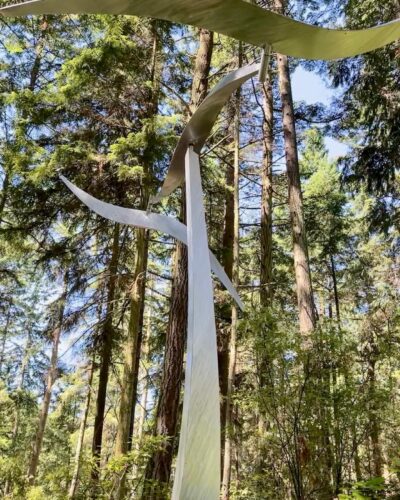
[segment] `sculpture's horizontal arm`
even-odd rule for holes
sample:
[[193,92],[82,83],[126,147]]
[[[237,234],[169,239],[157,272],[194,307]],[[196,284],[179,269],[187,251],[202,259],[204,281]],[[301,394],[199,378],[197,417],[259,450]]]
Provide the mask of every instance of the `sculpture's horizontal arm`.
[[277,52],[301,58],[329,60],[353,56],[382,47],[400,38],[400,20],[363,30],[352,31],[346,30],[332,30],[302,23],[240,0],[34,0],[2,8],[0,13],[6,16],[22,16],[32,14],[69,14],[92,13],[125,14],[156,18],[206,28],[226,35],[253,45],[262,47],[268,44]]
[[[140,210],[124,208],[107,203],[97,199],[79,188],[66,179],[62,175],[61,178],[67,186],[79,199],[93,211],[99,215],[110,220],[120,223],[142,228],[151,229],[166,233],[187,245],[187,230],[186,226],[177,220],[170,217],[159,214],[145,212]],[[220,264],[210,250],[210,261],[212,270],[225,287],[229,292],[241,310],[244,310],[244,306],[236,290]]]

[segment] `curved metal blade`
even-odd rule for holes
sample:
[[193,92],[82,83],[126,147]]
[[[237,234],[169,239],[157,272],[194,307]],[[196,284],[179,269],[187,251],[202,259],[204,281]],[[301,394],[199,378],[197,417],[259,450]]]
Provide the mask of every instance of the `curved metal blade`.
[[215,500],[219,499],[220,475],[220,412],[218,366],[215,319],[205,216],[198,155],[189,147],[186,158],[186,196],[188,235],[188,316],[187,356],[181,429],[172,500]]
[[185,156],[189,145],[193,145],[194,151],[199,154],[207,139],[220,112],[231,96],[233,92],[239,88],[244,83],[259,72],[260,64],[256,64],[243,67],[230,73],[221,80],[212,90],[207,96],[191,117],[184,130],[175,149],[167,174],[161,189],[157,195],[151,198],[151,203],[157,203],[164,197],[172,193],[176,188],[182,184],[185,178]]
[[4,7],[0,11],[5,16],[21,16],[33,14],[70,14],[93,13],[123,14],[157,18],[209,29],[256,46],[262,47],[268,44],[276,51],[287,55],[301,58],[329,60],[353,56],[379,48],[400,38],[400,20],[363,30],[352,31],[328,29],[306,24],[272,12],[241,0],[70,0],[34,0]]
[[[187,244],[187,227],[177,220],[167,216],[153,213],[148,214],[144,211],[120,207],[101,201],[82,190],[69,181],[63,176],[59,176],[62,180],[71,191],[87,206],[93,211],[104,218],[120,223],[142,228],[150,229],[163,232],[170,235],[185,244]],[[244,305],[231,281],[218,261],[210,250],[210,260],[212,270],[230,294],[242,311],[244,310]]]

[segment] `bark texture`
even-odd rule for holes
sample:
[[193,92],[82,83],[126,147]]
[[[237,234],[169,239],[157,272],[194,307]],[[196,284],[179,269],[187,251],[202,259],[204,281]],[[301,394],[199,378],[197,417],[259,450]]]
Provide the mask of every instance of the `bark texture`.
[[[305,346],[308,346],[307,334],[315,328],[316,322],[310,270],[309,266],[308,251],[305,227],[303,202],[300,177],[296,132],[294,111],[289,64],[287,55],[277,54],[280,93],[282,106],[285,151],[288,183],[288,194],[293,243],[293,251],[300,330],[305,339]],[[276,0],[275,5],[278,12],[283,13],[285,5],[282,0]]]
[[[143,319],[145,300],[147,266],[148,260],[148,231],[144,229],[136,229],[137,240],[136,245],[136,259],[132,286],[130,292],[130,316],[127,336],[124,347],[124,365],[121,389],[121,394],[116,444],[114,453],[116,457],[126,455],[131,449],[135,417],[135,409],[137,396],[139,369],[143,335]],[[151,57],[150,76],[152,84],[148,99],[148,104],[144,118],[150,122],[156,116],[158,109],[158,87],[156,75],[158,70],[157,57],[159,46],[159,40],[156,21],[153,21],[151,26],[150,41],[152,49]],[[152,126],[146,128],[147,138],[147,145],[142,156],[142,162],[144,175],[141,190],[140,208],[145,211],[149,201],[149,186],[152,173],[152,165],[154,158],[152,147],[155,139],[155,132]],[[116,498],[121,499],[125,497],[125,485],[126,469],[120,477],[116,486]]]
[[[232,314],[228,358],[229,356],[228,374],[224,422],[225,426],[223,451],[224,450],[222,474],[222,489],[221,496],[222,500],[228,500],[230,495],[230,488],[231,478],[233,437],[232,418],[232,396],[234,387],[236,368],[237,344],[237,328],[238,312],[235,304],[232,308]],[[240,159],[240,107],[241,95],[240,90],[236,93],[235,106],[234,131],[234,149],[233,204],[233,240],[232,253],[233,257],[232,264],[232,281],[234,286],[237,286],[239,282],[239,193]],[[239,52],[239,68],[242,64],[242,48],[240,43]]]
[[92,447],[93,462],[92,475],[92,479],[94,483],[94,492],[99,477],[99,473],[102,443],[104,420],[107,388],[112,356],[112,350],[114,338],[114,332],[113,321],[115,296],[120,248],[120,227],[117,223],[114,228],[110,262],[109,263],[107,290],[107,304],[106,313],[101,334],[100,358],[99,363],[100,363],[99,380],[96,401],[96,409]]
[[195,66],[192,84],[190,108],[191,112],[193,113],[205,98],[208,91],[208,81],[212,55],[213,51],[213,43],[214,37],[213,32],[205,29],[199,29],[199,45],[196,57]]
[[263,159],[261,180],[262,186],[261,215],[261,226],[260,230],[261,242],[260,289],[260,302],[263,307],[270,306],[272,301],[273,291],[272,258],[272,214],[273,208],[272,204],[273,200],[272,196],[273,192],[272,183],[273,146],[274,142],[273,135],[273,102],[272,79],[269,74],[265,83],[262,84],[263,100],[263,112],[264,116],[263,125]]
[[64,314],[67,290],[67,278],[65,275],[63,295],[58,301],[54,327],[51,334],[52,344],[52,349],[49,369],[47,374],[45,391],[34,442],[33,443],[32,451],[27,474],[29,484],[33,485],[35,482],[43,440],[51,399],[53,387],[58,375],[58,351],[64,318]]
[[[182,385],[184,352],[187,329],[187,289],[188,285],[187,250],[185,245],[177,245],[175,256],[171,302],[166,344],[160,396],[157,409],[156,430],[156,435],[165,438],[165,445],[155,453],[149,466],[147,477],[165,485],[169,482],[179,415],[180,390]],[[158,498],[158,493],[154,489],[148,498]]]
[[94,363],[92,362],[89,368],[88,382],[88,386],[86,398],[81,421],[80,425],[77,445],[75,455],[75,463],[74,470],[68,494],[68,499],[73,499],[75,495],[78,484],[81,461],[81,457],[86,429],[86,425],[90,406],[92,389],[92,385],[94,369]]
[[131,288],[130,295],[130,315],[127,338],[124,347],[124,366],[122,379],[118,426],[115,450],[115,456],[120,456],[125,454],[129,451],[130,429],[131,420],[136,400],[137,375],[136,372],[136,360],[140,353],[141,339],[141,313],[145,289],[145,279],[147,266],[148,244],[147,231],[142,229],[137,230],[136,255],[136,261],[134,275],[134,281]]
[[[224,230],[222,242],[222,263],[227,276],[232,280],[233,275],[234,257],[235,221],[235,197],[234,188],[235,178],[234,157],[232,163],[227,165],[226,176],[225,203],[224,226]],[[229,367],[229,354],[230,332],[231,325],[228,324],[227,328],[220,327],[217,331],[218,363],[221,400],[221,475],[223,472],[224,450],[225,434],[226,412],[226,402],[228,389]],[[235,99],[232,99],[228,106],[228,120],[230,129],[229,138],[230,142],[227,141],[226,147],[231,149],[235,132],[235,114],[236,112]],[[233,146],[233,157],[235,153],[235,149]]]

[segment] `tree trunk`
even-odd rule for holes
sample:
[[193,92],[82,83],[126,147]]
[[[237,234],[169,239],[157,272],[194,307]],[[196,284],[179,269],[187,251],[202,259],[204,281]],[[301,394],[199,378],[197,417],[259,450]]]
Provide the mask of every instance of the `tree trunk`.
[[128,333],[124,348],[124,366],[121,389],[121,399],[119,409],[119,418],[115,451],[115,456],[121,456],[128,452],[128,445],[130,438],[130,427],[131,417],[136,400],[136,395],[133,390],[137,386],[136,367],[136,359],[140,352],[139,331],[141,328],[141,312],[144,296],[146,276],[148,247],[148,242],[147,231],[143,229],[137,229],[136,260],[134,276],[134,280],[131,291],[130,308],[130,315]]
[[359,447],[358,443],[356,425],[353,424],[352,428],[353,440],[353,448],[354,466],[356,478],[357,482],[362,481],[361,460],[359,454]]
[[[222,480],[222,500],[228,500],[231,480],[231,467],[233,438],[232,419],[232,396],[234,385],[236,369],[236,354],[237,326],[238,312],[235,304],[232,308],[232,316],[229,349],[229,366],[226,398],[225,415],[224,452]],[[233,185],[234,201],[234,219],[232,280],[234,286],[237,286],[239,281],[239,186],[240,164],[240,103],[241,95],[239,90],[236,95],[234,127],[234,180]],[[239,68],[242,64],[242,48],[240,43],[239,50]]]
[[[150,460],[146,475],[147,479],[160,483],[161,488],[169,482],[174,449],[174,439],[176,435],[179,412],[179,399],[183,374],[183,361],[187,328],[187,307],[188,285],[187,252],[186,246],[177,241],[174,262],[169,321],[167,331],[163,370],[159,399],[156,416],[156,435],[165,438],[165,444],[160,450],[156,451]],[[190,108],[192,113],[198,107],[207,94],[209,73],[213,48],[213,33],[204,29],[200,29],[199,34],[200,41],[196,57],[195,67],[192,85]],[[185,202],[184,189],[182,189],[181,210],[181,218],[185,223]],[[157,494],[154,488],[146,498],[157,498]]]
[[369,388],[371,401],[371,405],[369,413],[370,435],[370,439],[372,447],[372,474],[376,477],[381,477],[383,474],[383,468],[384,462],[380,438],[380,434],[379,411],[379,407],[377,402],[376,383],[376,372],[375,368],[376,364],[376,360],[374,355],[377,348],[374,342],[372,342],[371,352],[372,352],[370,359],[368,361],[368,372]]
[[[142,354],[142,351],[143,334],[144,310],[145,303],[144,298],[141,305],[140,314],[140,324],[139,329],[137,353],[136,360],[134,376],[134,382],[133,393],[135,398],[132,404],[130,427],[128,445],[128,451],[131,451],[132,445],[132,439],[134,432],[136,402],[136,398],[138,389],[140,362]],[[145,291],[143,288],[143,295]]]
[[203,29],[199,29],[199,45],[196,57],[195,67],[192,84],[190,108],[191,112],[193,113],[205,98],[208,91],[208,80],[213,50],[213,32]]
[[[11,301],[9,301],[6,319],[4,328],[2,332],[1,352],[0,353],[0,375],[2,374],[1,373],[5,356],[5,352],[8,334],[9,324],[10,326],[11,314]],[[1,217],[1,210],[0,212],[0,219]]]
[[148,389],[149,388],[148,377],[148,372],[147,365],[149,358],[149,345],[151,334],[152,308],[149,305],[148,312],[146,322],[146,335],[143,341],[143,358],[144,366],[141,372],[140,378],[143,379],[142,390],[140,405],[141,410],[136,435],[139,448],[142,441],[147,413]]
[[[152,306],[149,305],[146,321],[146,333],[142,343],[142,352],[141,359],[143,360],[142,367],[139,371],[138,380],[143,380],[140,402],[140,414],[137,425],[135,429],[136,443],[136,449],[138,453],[142,445],[144,432],[144,428],[147,416],[147,407],[149,388],[149,376],[148,372],[149,350],[149,345],[151,334],[152,310]],[[131,418],[131,437],[129,451],[132,450],[134,423]],[[137,464],[133,464],[132,473],[135,478],[137,477],[138,468]],[[151,292],[152,284],[149,285]]]
[[[234,168],[229,165],[226,172],[226,185],[225,204],[224,227],[222,255],[222,263],[227,276],[232,280],[233,266],[233,253],[234,231],[234,195],[233,191],[234,187]],[[234,113],[232,113],[232,120],[234,120]]]
[[88,386],[87,394],[84,409],[80,426],[78,439],[75,456],[75,465],[73,475],[70,486],[68,496],[69,499],[73,499],[75,496],[76,489],[78,485],[81,457],[82,452],[87,420],[90,406],[91,399],[92,385],[94,369],[94,362],[92,361],[89,369]]
[[262,307],[266,307],[271,306],[273,292],[272,279],[273,281],[272,270],[272,201],[272,174],[273,152],[274,137],[273,136],[273,101],[272,78],[269,74],[266,82],[262,84],[263,96],[263,111],[264,115],[263,126],[263,152],[262,183],[261,220],[261,261],[260,284],[260,303]]
[[[127,454],[131,448],[134,425],[140,358],[143,334],[143,318],[145,298],[147,265],[148,259],[148,231],[144,229],[136,229],[137,238],[136,245],[136,259],[130,303],[130,317],[127,337],[124,348],[124,367],[122,381],[117,435],[114,455],[118,457]],[[152,85],[149,95],[145,118],[150,121],[156,116],[158,108],[158,92],[156,75],[157,69],[157,54],[159,47],[159,39],[157,31],[157,23],[153,20],[151,28],[151,44],[152,48],[150,73]],[[154,132],[152,127],[147,127],[147,145],[142,156],[142,162],[144,175],[142,184],[140,205],[142,209],[146,209],[149,199],[149,184],[152,173]],[[125,496],[125,481],[127,469],[118,480],[116,498],[120,499]]]
[[[19,393],[24,389],[24,384],[26,372],[28,367],[31,354],[31,324],[29,324],[27,338],[24,350],[24,354],[22,359],[22,363],[20,368],[19,377],[18,383],[16,388],[16,392]],[[12,433],[11,441],[10,450],[14,451],[17,441],[18,434],[19,430],[20,420],[20,405],[17,400],[15,410],[14,423]],[[10,492],[12,482],[11,477],[8,477],[5,484],[4,491],[5,498]]]
[[[263,159],[261,179],[262,188],[261,207],[260,246],[260,306],[264,310],[272,306],[273,292],[272,247],[273,187],[273,181],[272,174],[274,138],[273,91],[273,78],[268,68],[267,78],[265,82],[262,82],[263,104]],[[262,472],[265,456],[267,452],[264,448],[264,436],[266,432],[266,422],[264,414],[259,414],[259,436],[260,434],[259,446],[258,469]],[[264,350],[260,353],[259,372],[260,389],[263,389],[266,384],[266,374],[268,369],[269,361],[269,353]]]
[[93,487],[93,494],[96,495],[96,488],[99,477],[103,430],[106,398],[107,387],[112,356],[112,351],[114,336],[113,320],[115,295],[120,249],[119,236],[120,238],[120,228],[119,224],[115,224],[113,237],[111,257],[109,264],[109,271],[106,315],[102,330],[100,354],[100,367],[99,380],[96,403],[96,409],[92,447],[93,463],[92,473]]
[[[233,275],[234,255],[235,222],[234,189],[235,177],[234,160],[231,164],[227,165],[226,178],[225,204],[224,225],[224,230],[222,242],[222,263],[227,276],[232,280]],[[226,410],[229,372],[229,354],[230,332],[231,325],[227,328],[220,327],[217,331],[218,362],[220,391],[221,395],[221,481],[223,472],[226,414]],[[234,98],[229,102],[228,117],[228,123],[233,125],[229,136],[234,137],[235,116],[236,110]],[[232,146],[232,140],[227,147]],[[234,148],[233,154],[236,153]]]
[[[174,439],[176,435],[179,412],[179,401],[180,391],[183,375],[183,367],[184,351],[187,328],[187,289],[188,285],[187,248],[183,245],[177,245],[173,273],[173,280],[169,320],[166,339],[163,372],[156,418],[156,435],[165,438],[165,443],[162,448],[156,451],[151,460],[147,473],[147,478],[159,482],[162,489],[169,482],[174,448]],[[158,498],[157,487],[151,493],[148,498],[153,499]]]
[[57,316],[55,322],[55,326],[52,332],[52,351],[50,361],[50,365],[47,376],[46,385],[43,401],[39,417],[39,420],[28,469],[28,481],[30,485],[34,484],[36,478],[40,455],[42,447],[44,434],[52,395],[52,390],[58,374],[58,351],[63,322],[67,291],[67,274],[64,279],[64,290],[62,295],[58,302],[58,307]]
[[[125,455],[129,450],[132,433],[137,389],[140,352],[141,348],[146,277],[148,254],[148,231],[144,229],[136,229],[137,238],[136,245],[136,259],[133,277],[133,283],[130,293],[130,317],[127,337],[124,348],[124,366],[119,413],[119,419],[115,452],[115,456]],[[152,86],[148,100],[149,104],[144,117],[150,120],[156,115],[158,106],[158,94],[156,82],[157,53],[158,49],[158,38],[156,22],[153,21],[151,29],[151,41],[152,49],[150,70]],[[153,157],[151,145],[154,134],[151,126],[147,130],[147,146],[142,156],[142,162],[144,174],[141,190],[140,208],[146,209],[149,199],[149,179],[151,175]]]
[[35,48],[35,57],[33,65],[30,74],[30,80],[28,88],[33,92],[35,90],[37,82],[39,77],[43,52],[45,44],[45,40],[46,34],[48,30],[49,24],[47,16],[43,16],[42,21],[40,28],[40,33],[37,44]]
[[[297,146],[294,110],[288,59],[287,55],[277,54],[280,90],[282,109],[286,163],[287,169],[289,206],[292,229],[293,243],[293,250],[297,296],[299,315],[300,331],[304,337],[304,346],[309,347],[308,333],[314,330],[316,323],[310,269],[309,268],[308,250],[305,229],[304,215]],[[276,0],[277,11],[283,13],[284,7],[284,0]]]
[[334,297],[336,313],[336,319],[339,326],[340,326],[341,321],[340,314],[340,306],[339,299],[337,282],[336,267],[333,255],[331,254],[330,253],[330,258],[332,277],[333,287],[334,293]]
[[[139,363],[142,343],[143,323],[143,315],[146,281],[146,276],[148,256],[148,231],[143,229],[137,229],[136,258],[134,277],[134,282],[132,286],[130,304],[130,315],[127,338],[125,342],[124,351],[124,365],[121,389],[121,396],[119,408],[119,418],[117,432],[116,444],[114,453],[117,458],[127,454],[131,448],[131,440],[134,427],[135,410],[138,381]],[[117,481],[115,498],[119,499],[125,498],[126,493],[126,478],[127,468],[126,466],[121,475]]]
[[5,170],[6,166],[4,166],[4,176],[0,197],[0,227],[2,223],[4,210],[6,205],[8,192],[10,187],[10,174]]
[[331,373],[332,383],[333,395],[331,395],[332,401],[334,425],[334,430],[333,428],[334,436],[334,448],[335,452],[334,454],[335,458],[334,481],[334,493],[338,495],[342,486],[343,466],[342,454],[341,433],[341,428],[339,414],[339,403],[336,396],[338,389],[338,376],[337,378],[338,371],[337,367],[332,363]]
[[147,376],[143,385],[142,392],[140,400],[140,406],[141,410],[139,419],[137,427],[137,439],[139,446],[143,440],[144,428],[146,420],[147,411],[148,393],[149,384],[148,383]]

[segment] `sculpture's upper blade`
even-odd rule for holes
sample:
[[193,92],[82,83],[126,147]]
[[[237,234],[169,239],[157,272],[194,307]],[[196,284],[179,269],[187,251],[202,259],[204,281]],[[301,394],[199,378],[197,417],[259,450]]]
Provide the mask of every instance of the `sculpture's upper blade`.
[[299,22],[240,0],[35,0],[0,8],[1,14],[8,17],[36,14],[75,14],[88,13],[123,14],[150,17],[206,28],[256,46],[271,45],[275,51],[292,56],[308,59],[329,60],[353,56],[382,47],[400,38],[400,20],[368,29],[355,31],[327,29]]
[[175,149],[167,174],[161,189],[157,195],[151,199],[151,203],[157,203],[164,197],[169,195],[179,186],[183,183],[185,176],[185,157],[188,146],[193,145],[195,152],[199,153],[210,134],[220,112],[233,93],[250,78],[258,73],[260,64],[253,64],[238,69],[230,73],[226,76],[214,87],[191,117],[184,130]]

